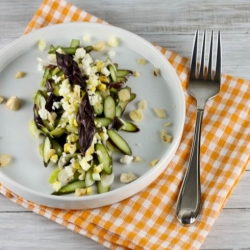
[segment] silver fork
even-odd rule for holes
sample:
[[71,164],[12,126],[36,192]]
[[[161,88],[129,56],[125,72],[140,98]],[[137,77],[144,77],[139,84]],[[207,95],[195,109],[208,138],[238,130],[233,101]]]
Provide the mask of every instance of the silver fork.
[[197,103],[197,114],[194,135],[188,166],[181,188],[177,201],[176,215],[178,220],[184,225],[190,225],[195,222],[200,213],[201,205],[200,169],[200,140],[202,119],[206,101],[218,94],[220,89],[221,75],[221,45],[220,32],[218,32],[217,44],[217,54],[215,74],[213,74],[212,67],[213,31],[211,33],[211,37],[207,73],[205,73],[205,60],[206,30],[203,36],[201,60],[199,70],[197,68],[198,41],[199,33],[197,29],[195,36],[192,56],[190,77],[188,87],[188,93],[196,99]]

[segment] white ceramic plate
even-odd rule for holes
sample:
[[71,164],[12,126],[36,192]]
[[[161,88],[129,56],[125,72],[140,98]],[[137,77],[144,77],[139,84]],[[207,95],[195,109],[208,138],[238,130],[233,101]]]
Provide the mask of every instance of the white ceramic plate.
[[[47,206],[66,209],[84,209],[98,207],[116,203],[137,193],[145,188],[151,183],[164,171],[176,152],[182,135],[185,115],[185,103],[182,88],[178,78],[170,64],[160,52],[148,42],[136,35],[125,30],[107,25],[84,23],[68,23],[46,27],[19,38],[0,52],[0,94],[6,98],[15,95],[21,99],[22,106],[20,110],[14,112],[7,109],[4,103],[0,105],[0,154],[7,153],[13,157],[10,165],[0,168],[0,181],[10,190],[28,200]],[[48,179],[52,170],[51,166],[44,168],[36,143],[30,134],[28,128],[29,121],[33,116],[33,106],[32,95],[39,87],[42,74],[38,69],[37,57],[47,59],[47,51],[40,51],[37,46],[38,41],[43,38],[46,42],[48,48],[50,44],[65,46],[69,46],[72,37],[83,41],[84,34],[90,36],[90,42],[81,44],[87,45],[102,41],[107,42],[112,35],[119,39],[119,45],[114,48],[106,46],[101,56],[106,59],[108,50],[115,50],[116,54],[113,61],[119,64],[119,68],[126,68],[139,71],[141,77],[129,77],[128,84],[137,95],[136,99],[126,108],[125,119],[129,111],[136,108],[138,101],[145,99],[147,103],[147,108],[144,112],[144,120],[137,123],[140,129],[140,133],[121,133],[132,148],[133,156],[140,156],[144,162],[125,165],[119,162],[120,155],[114,156],[113,165],[115,176],[115,181],[110,192],[102,194],[95,194],[79,197],[73,195],[59,196],[49,195],[53,191]],[[122,172],[132,172],[139,176],[137,180],[129,184],[120,184],[119,177]],[[171,122],[171,126],[164,129],[175,138],[171,144],[164,143],[159,136],[160,132],[166,122]],[[153,108],[164,108],[167,114],[167,119],[160,119],[153,113]],[[23,79],[15,79],[15,73],[18,71],[28,72]],[[160,159],[159,163],[153,168],[149,166],[149,162],[154,159]],[[155,77],[152,72],[156,67],[161,70],[161,77]],[[144,65],[138,65],[137,60],[142,57],[148,62]]]

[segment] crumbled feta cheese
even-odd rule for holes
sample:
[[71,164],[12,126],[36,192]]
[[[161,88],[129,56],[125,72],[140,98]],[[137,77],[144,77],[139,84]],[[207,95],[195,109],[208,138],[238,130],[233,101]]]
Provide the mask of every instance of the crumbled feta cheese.
[[99,97],[97,93],[96,95],[95,91],[93,94],[92,92],[89,96],[89,100],[91,105],[93,106],[99,101]]
[[71,166],[67,166],[59,172],[58,176],[58,180],[61,184],[62,186],[66,185],[69,181],[73,179],[74,175],[74,174],[73,170]]
[[48,118],[48,114],[49,114],[48,110],[44,109],[46,108],[42,108],[40,109],[39,109],[38,113],[42,120],[46,120]]
[[83,38],[84,43],[85,42],[89,42],[90,40],[90,36],[88,35],[84,35]]
[[57,62],[56,58],[56,54],[49,54],[48,57],[49,61],[53,63],[56,63]]
[[44,67],[40,62],[38,65],[38,70],[42,72],[44,71]]
[[75,55],[74,56],[74,60],[78,61],[79,60],[84,58],[86,54],[86,51],[82,48],[78,48],[76,51]]
[[101,71],[101,73],[105,75],[105,76],[109,76],[110,75],[110,71],[105,67],[103,67]]
[[88,171],[90,169],[91,165],[87,162],[85,158],[83,158],[79,163],[83,170]]
[[60,54],[65,54],[65,53],[60,47],[55,51],[58,52]]
[[107,53],[109,57],[114,57],[116,54],[117,53],[113,50],[109,50],[111,51],[107,51],[109,52]]
[[82,64],[85,65],[89,66],[93,61],[93,60],[89,54],[87,53],[82,60]]
[[60,96],[64,96],[70,92],[71,85],[70,84],[68,79],[66,79],[62,81],[59,91],[59,94]]
[[108,42],[108,45],[111,47],[116,47],[118,44],[119,43],[117,38],[113,36],[111,37],[110,38]]
[[54,81],[56,83],[60,82],[61,78],[60,76],[55,75],[53,76],[52,77],[52,78]]
[[120,162],[127,165],[131,163],[133,159],[133,156],[125,155],[120,159]]
[[101,158],[102,154],[100,150],[96,150],[95,153],[99,156],[100,156]]
[[60,190],[61,186],[62,188],[61,182],[57,181],[55,181],[52,185],[54,191],[56,191],[56,192]]
[[58,102],[53,102],[52,108],[53,110],[58,109],[60,108],[60,104],[62,103]]
[[98,181],[102,180],[101,179],[100,174],[98,173],[93,173],[92,176],[93,180]]

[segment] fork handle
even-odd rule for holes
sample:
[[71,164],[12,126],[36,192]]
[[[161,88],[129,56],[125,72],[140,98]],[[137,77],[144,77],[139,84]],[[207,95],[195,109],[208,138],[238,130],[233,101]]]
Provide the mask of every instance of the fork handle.
[[201,198],[200,175],[200,140],[202,119],[204,110],[202,109],[197,109],[197,115],[196,120],[195,129],[190,157],[187,170],[183,181],[179,195],[177,201],[177,206],[176,210],[177,218],[183,225],[190,225],[195,222],[199,214],[201,205]]

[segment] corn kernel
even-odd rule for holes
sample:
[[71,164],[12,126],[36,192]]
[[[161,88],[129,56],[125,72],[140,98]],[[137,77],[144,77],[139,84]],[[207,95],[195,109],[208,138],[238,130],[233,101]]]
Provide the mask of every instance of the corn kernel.
[[57,154],[53,154],[50,159],[51,162],[56,163],[58,160],[58,155]]
[[57,181],[56,181],[52,184],[53,186],[53,190],[57,192],[58,191],[60,190],[61,186],[61,182]]
[[106,85],[101,83],[101,84],[98,85],[98,89],[101,91],[107,90],[106,89]]
[[93,168],[93,172],[95,173],[99,173],[98,174],[103,170],[103,164],[104,163],[100,164],[96,166],[96,164]]
[[67,153],[71,153],[71,154],[75,153],[76,149],[76,145],[75,144],[65,143],[64,146],[64,152]]
[[85,189],[87,188],[76,188],[75,193],[76,196],[81,196],[85,195],[87,190]]
[[75,162],[72,164],[74,168],[78,170],[82,168],[81,167],[79,163],[77,162]]
[[87,195],[91,194],[92,190],[92,187],[87,187],[86,193]]
[[72,143],[76,142],[79,138],[78,136],[74,134],[71,134],[67,136],[67,140],[70,144],[70,141]]
[[78,127],[78,124],[75,118],[73,120],[73,125],[76,127]]
[[89,156],[93,154],[95,150],[93,146],[92,146],[86,151],[85,156]]
[[108,77],[103,75],[102,74],[99,78],[100,81],[105,83],[109,83],[110,81]]
[[102,61],[98,60],[96,63],[97,68],[99,72],[100,72],[105,65],[106,64]]

